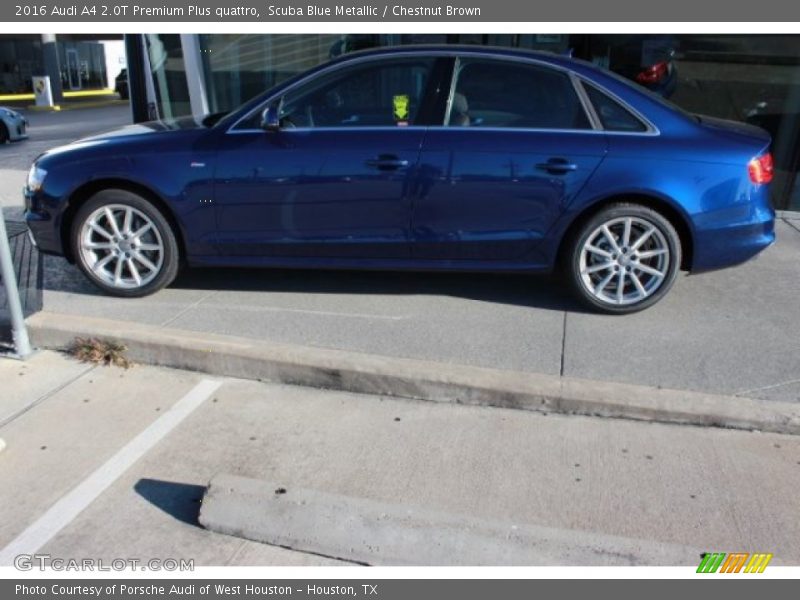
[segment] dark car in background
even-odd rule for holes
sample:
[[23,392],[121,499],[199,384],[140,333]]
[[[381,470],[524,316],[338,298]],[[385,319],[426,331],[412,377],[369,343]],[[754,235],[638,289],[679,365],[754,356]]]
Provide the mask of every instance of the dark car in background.
[[671,97],[676,90],[678,78],[677,69],[674,58],[678,42],[670,35],[608,35],[598,34],[590,36],[574,36],[573,55],[608,69],[666,98]]
[[667,293],[680,269],[696,272],[733,265],[749,259],[774,242],[774,213],[767,193],[773,170],[769,134],[754,126],[689,114],[607,70],[557,54],[472,46],[404,46],[347,54],[267,90],[229,114],[206,119],[183,118],[134,125],[46,152],[33,163],[25,190],[26,220],[40,249],[73,260],[95,285],[116,296],[137,297],[155,292],[173,281],[180,265],[437,270],[537,273],[559,270],[565,274],[579,299],[596,310],[619,315],[650,307]]
[[119,95],[121,99],[125,100],[129,98],[129,84],[128,80],[127,69],[122,69],[115,79],[115,90]]

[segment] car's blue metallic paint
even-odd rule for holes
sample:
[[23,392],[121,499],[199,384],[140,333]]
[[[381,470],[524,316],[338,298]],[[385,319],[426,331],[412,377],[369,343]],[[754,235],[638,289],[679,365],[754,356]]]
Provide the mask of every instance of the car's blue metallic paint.
[[[653,131],[631,134],[596,131],[488,130],[436,126],[363,130],[231,131],[236,122],[308,74],[277,87],[209,127],[190,119],[136,125],[45,153],[36,163],[48,173],[40,191],[28,194],[27,221],[40,247],[47,252],[65,253],[62,219],[69,218],[79,200],[105,182],[125,182],[161,201],[180,231],[190,265],[236,265],[541,271],[553,268],[563,239],[576,220],[609,200],[636,199],[664,208],[689,237],[692,270],[719,268],[748,259],[774,241],[773,218],[766,187],[749,182],[746,163],[769,148],[769,136],[753,127],[710,119],[700,122],[667,106],[660,99],[592,65],[563,57],[504,49],[446,47],[426,50],[407,47],[349,55],[313,70],[311,74],[359,60],[426,52],[442,56],[480,54],[550,64],[595,84],[634,109],[652,125]],[[409,166],[385,172],[364,167],[364,160],[385,153],[407,161]],[[576,164],[578,170],[565,174],[547,173],[535,165],[560,156]]]
[[[518,261],[534,266],[546,267],[546,235],[558,217],[580,197],[580,192],[606,157],[607,136],[592,131],[560,132],[512,130],[485,130],[467,127],[449,128],[431,128],[426,136],[419,167],[420,172],[412,219],[413,257],[421,259]],[[551,159],[562,159],[577,166],[577,170],[564,173],[551,173],[537,167]]]
[[[348,258],[363,257],[404,259],[410,256],[409,220],[414,193],[410,186],[417,176],[416,164],[425,134],[425,128],[410,127],[379,130],[364,129],[346,132],[348,144],[342,144],[343,132],[309,129],[265,135],[261,131],[222,136],[218,155],[215,202],[217,211],[219,249],[223,255]],[[380,171],[366,166],[365,161],[388,152],[409,164],[408,168]]]
[[[36,162],[48,172],[42,190],[28,199],[32,209],[28,214],[29,225],[41,249],[51,252],[62,253],[62,219],[70,214],[65,212],[70,200],[82,197],[81,190],[94,190],[103,185],[111,187],[124,183],[132,184],[133,189],[146,191],[163,201],[180,228],[188,256],[215,252],[216,227],[213,204],[213,171],[216,152],[208,131],[191,119],[125,127],[110,135],[94,136],[45,154]],[[202,169],[192,165],[203,164]]]

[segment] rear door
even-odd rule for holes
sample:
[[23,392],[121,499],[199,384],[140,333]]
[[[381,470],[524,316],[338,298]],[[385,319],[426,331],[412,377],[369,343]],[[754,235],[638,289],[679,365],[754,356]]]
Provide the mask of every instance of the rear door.
[[427,259],[538,262],[537,247],[557,217],[576,196],[606,155],[606,136],[593,126],[569,73],[543,64],[521,61],[479,57],[460,58],[455,66],[453,88],[443,126],[429,128],[420,158],[412,221],[413,256]]

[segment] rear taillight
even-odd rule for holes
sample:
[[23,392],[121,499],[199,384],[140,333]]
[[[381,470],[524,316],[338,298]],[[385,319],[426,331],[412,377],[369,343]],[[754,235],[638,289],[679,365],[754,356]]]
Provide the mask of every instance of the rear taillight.
[[669,61],[662,61],[648,67],[636,75],[636,81],[641,84],[654,84],[659,82],[665,78],[669,71]]
[[770,183],[773,177],[773,173],[774,169],[773,160],[771,153],[767,152],[751,160],[748,164],[748,173],[751,181],[756,184],[765,184]]

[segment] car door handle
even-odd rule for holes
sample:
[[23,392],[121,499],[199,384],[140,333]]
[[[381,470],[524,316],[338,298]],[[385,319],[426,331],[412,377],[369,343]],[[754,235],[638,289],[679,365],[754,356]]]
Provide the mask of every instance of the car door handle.
[[369,159],[365,161],[366,166],[380,170],[396,170],[402,168],[408,167],[409,161],[405,160],[393,155],[381,155],[378,157],[373,159]]
[[567,161],[567,159],[559,158],[552,158],[544,163],[539,163],[535,165],[537,169],[544,170],[553,173],[564,173],[578,170],[578,165]]

